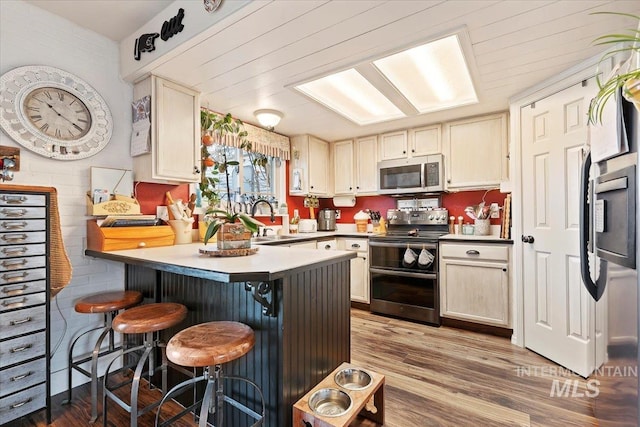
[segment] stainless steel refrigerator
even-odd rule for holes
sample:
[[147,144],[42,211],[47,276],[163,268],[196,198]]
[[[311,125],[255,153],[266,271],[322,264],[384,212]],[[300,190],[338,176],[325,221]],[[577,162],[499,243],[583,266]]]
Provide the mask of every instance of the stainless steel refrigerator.
[[[594,401],[594,414],[601,426],[639,426],[638,334],[640,319],[638,310],[640,297],[637,268],[640,263],[639,253],[638,226],[640,222],[638,168],[638,144],[640,136],[640,115],[631,103],[621,100],[618,107],[616,136],[618,144],[623,152],[591,164],[591,152],[586,158],[582,173],[582,190],[580,243],[581,247],[581,268],[584,285],[596,302],[596,360],[600,362],[591,378]],[[595,144],[603,142],[591,140],[593,153]]]

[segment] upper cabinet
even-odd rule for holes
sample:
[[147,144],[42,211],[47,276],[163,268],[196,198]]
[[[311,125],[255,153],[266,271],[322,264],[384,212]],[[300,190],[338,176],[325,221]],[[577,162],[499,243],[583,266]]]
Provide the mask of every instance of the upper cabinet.
[[330,160],[329,143],[310,135],[300,135],[291,138],[291,142],[292,158],[290,168],[290,187],[289,192],[293,195],[304,195],[308,194],[323,197],[327,197],[332,195],[329,189],[331,183],[329,175],[330,167]]
[[337,142],[333,144],[334,173],[334,191],[336,195],[375,195],[377,191],[377,136],[370,136],[357,139]]
[[506,113],[500,113],[447,123],[445,123],[445,164],[446,186],[447,190],[480,189],[498,187],[502,181],[508,180],[508,119]]
[[191,89],[156,76],[151,76],[135,84],[134,89],[134,99],[139,99],[147,95],[151,95],[151,151],[133,158],[133,168],[136,181],[165,183],[188,182],[200,182],[200,99],[200,93]]
[[413,129],[387,133],[380,136],[380,160],[387,160],[402,159],[433,154],[440,154],[442,149],[441,136],[442,132],[442,128],[440,124],[436,124]]

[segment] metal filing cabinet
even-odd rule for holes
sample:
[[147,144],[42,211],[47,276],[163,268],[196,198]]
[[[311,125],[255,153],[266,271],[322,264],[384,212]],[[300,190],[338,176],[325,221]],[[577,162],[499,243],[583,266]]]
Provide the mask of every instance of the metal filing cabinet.
[[48,193],[5,191],[0,190],[0,426],[46,407],[48,424],[50,420],[49,350],[49,242]]

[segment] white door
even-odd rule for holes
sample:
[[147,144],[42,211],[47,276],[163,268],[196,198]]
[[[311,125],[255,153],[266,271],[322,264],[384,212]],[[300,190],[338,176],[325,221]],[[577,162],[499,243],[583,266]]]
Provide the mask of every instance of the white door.
[[583,145],[587,138],[587,113],[589,101],[595,92],[595,85],[591,80],[586,87],[577,84],[522,109],[522,195],[523,237],[532,236],[533,243],[523,243],[524,327],[524,341],[526,347],[583,376],[589,375],[594,367],[594,318],[595,304],[583,286],[580,273],[579,244],[579,187]]

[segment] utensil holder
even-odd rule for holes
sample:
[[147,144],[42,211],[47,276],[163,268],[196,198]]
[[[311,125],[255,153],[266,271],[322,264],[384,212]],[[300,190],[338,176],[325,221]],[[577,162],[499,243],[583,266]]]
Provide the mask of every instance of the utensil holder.
[[185,244],[192,243],[192,222],[185,221],[181,220],[169,220],[169,224],[174,232],[175,234],[175,244]]
[[474,234],[480,236],[482,236],[489,235],[490,227],[490,220],[488,219],[476,219],[475,221]]
[[356,226],[356,231],[358,232],[365,233],[367,232],[368,220],[355,220]]

